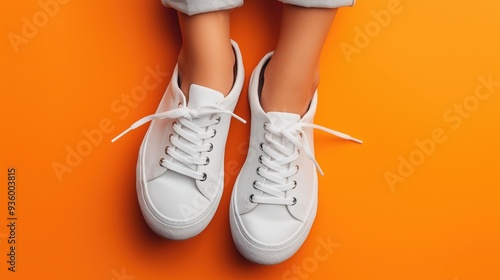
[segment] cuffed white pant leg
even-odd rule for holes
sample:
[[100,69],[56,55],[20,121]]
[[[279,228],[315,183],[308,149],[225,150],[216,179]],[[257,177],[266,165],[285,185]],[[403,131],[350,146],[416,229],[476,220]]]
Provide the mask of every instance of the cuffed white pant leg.
[[243,0],[162,0],[162,2],[165,6],[173,8],[187,15],[193,15],[203,13],[212,12],[231,9],[241,6],[243,4]]
[[288,4],[305,7],[314,8],[337,8],[347,6],[352,6],[355,4],[355,0],[279,0],[282,2],[286,4]]

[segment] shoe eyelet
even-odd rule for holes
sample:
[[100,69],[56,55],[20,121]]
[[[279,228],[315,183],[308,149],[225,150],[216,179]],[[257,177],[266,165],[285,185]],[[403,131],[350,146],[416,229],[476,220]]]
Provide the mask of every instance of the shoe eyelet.
[[206,181],[207,177],[207,174],[205,173],[203,173],[203,178],[199,180],[202,181]]
[[261,176],[260,175],[260,171],[259,173],[260,170],[260,167],[259,166],[256,170],[257,175]]
[[253,188],[256,189],[258,189],[256,187],[257,181],[254,181],[253,184]]
[[293,185],[292,189],[295,189],[297,186],[297,182],[295,179],[293,182],[294,185]]
[[212,151],[214,146],[212,145],[214,144],[210,143],[210,146],[208,150],[207,151],[207,152],[211,152]]
[[265,143],[260,143],[260,145],[259,146],[262,151],[265,151],[263,150],[264,144]]
[[294,205],[296,205],[297,201],[296,197],[293,197],[292,203],[292,207]]
[[171,138],[173,137],[173,134],[170,134],[169,137],[169,142],[171,142]]
[[168,152],[169,146],[166,146],[166,147],[164,151],[167,156],[168,154]]
[[297,149],[297,154],[300,155],[301,154],[300,149]]
[[210,162],[210,158],[208,157],[206,157],[206,161],[204,165],[207,166]]
[[264,129],[268,129],[266,128],[269,123],[268,122],[264,122],[263,127]]
[[220,123],[221,119],[220,115],[219,117],[216,118],[216,121],[218,122],[215,123],[216,125]]
[[255,194],[251,194],[249,197],[249,201],[252,203],[254,203],[253,199],[254,195]]
[[213,135],[210,137],[213,138],[216,136],[217,133],[217,130],[213,129]]
[[258,159],[259,163],[263,164],[262,163],[263,158],[261,154]]
[[298,165],[294,166],[296,167],[296,173],[295,173],[296,175],[299,171],[299,166]]
[[182,107],[182,102],[179,102],[177,106],[178,108]]
[[164,165],[162,165],[165,159],[163,158],[161,158],[159,162],[159,165],[162,166]]

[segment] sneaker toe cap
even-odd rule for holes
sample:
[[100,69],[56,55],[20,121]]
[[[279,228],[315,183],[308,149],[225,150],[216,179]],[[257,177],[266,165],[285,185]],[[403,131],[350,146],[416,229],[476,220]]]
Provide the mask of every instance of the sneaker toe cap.
[[248,213],[241,215],[241,221],[245,230],[255,242],[265,246],[277,246],[288,242],[296,236],[300,229],[303,223],[291,216],[286,206],[282,205],[269,205],[261,204]]
[[151,205],[162,218],[172,222],[184,223],[194,219],[201,214],[208,208],[210,201],[199,192],[195,180],[175,172],[168,171],[160,176],[148,182],[146,185],[148,197]]

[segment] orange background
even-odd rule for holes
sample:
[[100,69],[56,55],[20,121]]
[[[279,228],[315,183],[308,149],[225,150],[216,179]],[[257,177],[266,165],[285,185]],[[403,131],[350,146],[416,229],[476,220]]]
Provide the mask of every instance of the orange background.
[[[228,208],[232,185],[245,157],[249,126],[233,121],[227,147],[225,191],[219,209],[210,225],[202,234],[188,241],[177,242],[160,239],[147,226],[140,213],[135,193],[135,168],[138,149],[146,129],[146,125],[112,144],[110,140],[136,120],[154,111],[169,81],[165,78],[140,101],[127,105],[129,112],[117,113],[112,104],[124,105],[120,98],[141,85],[149,67],[171,73],[181,44],[175,12],[162,7],[159,1],[71,1],[59,5],[58,11],[44,20],[38,0],[25,1],[4,1],[1,13],[1,96],[0,111],[2,126],[0,154],[0,279],[334,279],[433,280],[500,279],[500,131],[500,29],[500,2],[380,0],[358,1],[355,7],[341,9],[333,26],[322,56],[322,78],[316,123],[348,133],[365,141],[363,145],[333,139],[319,132],[316,136],[317,160],[327,175],[320,177],[319,212],[309,237],[297,254],[284,263],[273,266],[260,266],[248,262],[239,255],[231,239],[228,218]],[[274,47],[278,31],[280,4],[269,1],[247,1],[245,6],[233,11],[232,36],[241,45],[247,76],[262,56]],[[17,273],[7,272],[7,168],[13,166],[17,169]],[[103,120],[112,126],[84,157],[58,179],[53,169],[53,163],[66,164],[68,149],[75,149],[87,140],[82,131],[95,131]],[[19,46],[11,43],[12,33],[22,36],[24,19],[40,24]],[[245,90],[235,111],[241,116],[250,119]],[[329,239],[337,248],[329,252],[320,245]],[[493,80],[496,86],[481,86],[480,77]],[[399,180],[388,182],[387,175],[400,176]],[[465,102],[464,112],[454,111]],[[420,149],[417,141],[428,144]],[[475,97],[477,87],[481,98]]]

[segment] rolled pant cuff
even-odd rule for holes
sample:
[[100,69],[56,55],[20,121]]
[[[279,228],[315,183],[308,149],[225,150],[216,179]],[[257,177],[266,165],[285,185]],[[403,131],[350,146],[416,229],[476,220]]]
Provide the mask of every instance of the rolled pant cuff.
[[355,4],[355,0],[278,0],[286,4],[288,4],[305,7],[312,8],[337,8],[347,6],[352,6]]
[[[162,0],[163,4],[187,15],[193,15],[203,13],[227,10],[239,7],[243,5],[243,0],[210,0],[212,1],[204,0]],[[284,3],[299,6],[311,8],[337,8],[347,6],[353,6],[356,0],[278,0]]]
[[192,15],[204,13],[211,12],[226,10],[232,9],[243,5],[243,0],[217,0],[213,1],[187,0],[162,0],[163,5],[173,8],[178,11],[190,16]]

